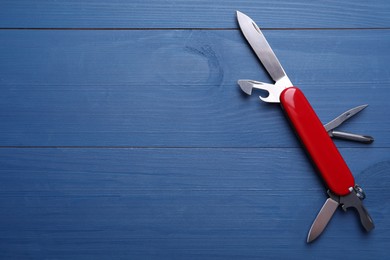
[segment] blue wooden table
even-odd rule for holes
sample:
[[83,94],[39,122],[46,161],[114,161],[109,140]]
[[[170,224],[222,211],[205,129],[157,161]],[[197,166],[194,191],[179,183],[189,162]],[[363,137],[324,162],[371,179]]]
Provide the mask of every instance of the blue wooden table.
[[[118,0],[60,1],[39,0],[35,1],[0,1],[0,259],[384,259],[390,254],[390,116],[390,2],[386,0],[306,1],[274,1]],[[354,211],[338,211],[322,236],[310,246],[305,241],[308,229],[326,198],[325,188],[299,143],[279,106],[262,103],[255,97],[244,97],[237,85],[237,80],[245,78],[272,82],[239,31],[235,15],[236,9],[246,13],[258,22],[293,83],[301,88],[324,123],[351,107],[367,103],[369,107],[343,126],[341,130],[372,135],[376,141],[370,145],[334,140],[358,182],[366,190],[367,198],[364,203],[374,219],[376,227],[369,235],[363,231]]]

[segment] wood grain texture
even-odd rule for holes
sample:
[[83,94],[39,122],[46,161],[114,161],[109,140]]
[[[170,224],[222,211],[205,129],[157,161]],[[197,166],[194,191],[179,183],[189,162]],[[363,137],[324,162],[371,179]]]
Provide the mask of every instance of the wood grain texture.
[[[0,145],[5,146],[120,146],[165,147],[299,147],[279,107],[262,103],[256,97],[246,98],[239,89],[236,80],[246,78],[269,82],[269,78],[238,31],[78,31],[0,31],[0,80],[2,91],[0,98]],[[370,147],[389,147],[390,117],[384,116],[390,109],[389,99],[390,75],[386,69],[389,59],[390,30],[358,31],[335,31],[265,31],[266,35],[294,84],[302,89],[321,119],[325,123],[352,107],[367,103],[370,107],[339,129],[375,136],[376,140]],[[367,147],[349,142],[337,142],[339,146]]]
[[[280,259],[316,259],[320,258],[345,259],[352,255],[357,259],[365,259],[364,254],[380,260],[389,253],[385,249],[389,241],[390,223],[388,216],[390,208],[388,191],[390,159],[388,148],[366,149],[357,148],[341,150],[360,184],[365,188],[367,195],[365,203],[375,221],[377,229],[368,235],[361,229],[354,211],[344,213],[339,210],[326,231],[316,244],[307,245],[305,240],[309,227],[325,198],[325,191],[302,150],[297,148],[281,149],[187,149],[4,149],[0,150],[0,182],[2,214],[0,224],[0,257],[4,259],[10,258],[103,259],[190,259],[194,258],[211,259],[255,258]],[[356,253],[360,247],[364,255]]]
[[[0,259],[310,259],[385,259],[389,256],[390,228],[389,214],[390,124],[389,112],[390,4],[387,0],[305,1],[248,1],[149,0],[27,1],[0,1]],[[310,246],[305,243],[307,232],[326,197],[324,185],[316,174],[278,106],[261,103],[255,95],[249,98],[241,93],[236,83],[238,79],[248,78],[268,82],[269,78],[239,31],[234,10],[242,10],[258,22],[294,84],[301,88],[324,123],[351,107],[367,103],[371,106],[339,129],[374,136],[377,140],[370,146],[342,141],[335,141],[359,184],[366,190],[367,198],[364,202],[375,222],[376,229],[369,234],[363,232],[355,212],[337,212],[321,238]]]
[[375,0],[369,1],[359,0],[329,1],[283,0],[271,1],[263,0],[255,1],[245,0],[241,1],[231,0],[206,1],[194,0],[170,0],[166,1],[152,0],[139,0],[127,1],[123,0],[105,1],[100,0],[78,1],[53,1],[47,0],[25,1],[7,1],[0,2],[0,27],[11,28],[141,28],[236,28],[235,10],[239,10],[251,16],[261,18],[261,26],[265,28],[369,28],[385,27],[390,28],[390,3],[386,0]]

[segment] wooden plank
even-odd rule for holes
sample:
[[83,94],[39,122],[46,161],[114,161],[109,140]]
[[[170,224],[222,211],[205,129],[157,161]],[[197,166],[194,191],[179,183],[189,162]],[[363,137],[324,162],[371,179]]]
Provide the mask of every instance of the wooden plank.
[[[0,8],[0,204],[0,259],[243,259],[323,259],[387,259],[390,233],[388,184],[390,137],[389,99],[390,75],[388,71],[390,32],[390,4],[386,0],[362,1],[275,1],[195,1],[191,0],[147,1],[46,1],[0,1]],[[371,146],[336,141],[358,182],[367,192],[366,205],[377,226],[371,234],[363,233],[354,210],[345,213],[339,210],[321,238],[312,245],[306,245],[305,238],[310,225],[325,199],[324,187],[277,106],[262,104],[255,97],[245,98],[236,85],[237,79],[248,78],[264,81],[270,80],[238,30],[235,15],[235,9],[243,11],[258,21],[293,82],[303,90],[324,123],[353,106],[369,103],[370,107],[341,129],[372,135],[377,139]],[[351,28],[355,30],[272,30],[272,28]]]
[[[255,96],[247,99],[240,91],[236,83],[238,79],[247,78],[271,82],[239,31],[202,31],[196,30],[148,31],[12,31],[0,31],[0,81],[2,92],[0,99],[0,146],[122,146],[175,147],[300,147],[278,106],[260,103]],[[389,58],[390,31],[386,30],[330,30],[326,31],[265,31],[266,35],[293,82],[303,90],[324,123],[350,108],[367,102],[371,106],[341,128],[347,131],[373,135],[377,140],[371,147],[390,147],[390,118],[385,116],[390,109],[389,99],[390,75],[387,70]],[[342,147],[363,147],[349,142],[337,142]]]
[[268,28],[364,28],[390,27],[390,6],[388,0],[378,0],[366,1],[362,0],[328,1],[313,1],[309,3],[305,0],[287,1],[289,0],[273,1],[260,0],[256,1],[225,1],[172,0],[168,1],[150,0],[141,0],[126,1],[122,0],[110,1],[95,0],[85,1],[63,1],[38,0],[33,2],[24,0],[25,1],[0,1],[0,27],[5,28],[149,28],[236,28],[235,10],[241,10],[256,18],[263,27]]
[[310,246],[306,245],[305,238],[310,225],[325,199],[324,189],[302,150],[294,148],[276,149],[71,149],[2,149],[0,151],[0,204],[2,211],[0,226],[0,255],[1,259],[14,258],[48,258],[55,259],[74,258],[115,259],[119,258],[146,259],[173,259],[196,258],[208,259],[249,258],[279,259],[308,257],[308,251],[311,258],[325,258],[339,259],[354,255],[354,259],[366,259],[367,254],[376,259],[384,259],[388,254],[386,247],[389,241],[390,224],[388,213],[390,209],[388,188],[390,163],[389,158],[389,148],[366,149],[354,148],[341,150],[355,175],[357,182],[363,186],[367,194],[365,202],[378,228],[369,234],[363,233],[353,210],[344,214],[340,209],[321,238]]

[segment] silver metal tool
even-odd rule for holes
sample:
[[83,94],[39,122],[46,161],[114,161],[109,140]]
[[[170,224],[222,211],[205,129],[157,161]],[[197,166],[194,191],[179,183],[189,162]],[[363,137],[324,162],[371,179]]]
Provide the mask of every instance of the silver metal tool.
[[328,123],[324,125],[325,129],[331,137],[333,137],[354,141],[365,143],[372,143],[374,140],[374,138],[370,136],[350,133],[339,131],[337,131],[333,130],[349,119],[364,109],[369,105],[365,104],[351,109],[343,113]]
[[352,207],[356,209],[360,218],[362,225],[367,232],[371,231],[374,227],[373,222],[369,214],[364,206],[361,202],[365,197],[363,190],[356,184],[355,187],[351,188],[351,193],[345,196],[338,196],[328,190],[329,198],[325,202],[323,206],[318,214],[311,227],[308,234],[307,241],[309,243],[316,239],[323,231],[329,222],[339,205],[340,205],[345,212],[347,209]]
[[[372,136],[355,134],[341,131],[333,130],[349,119],[364,109],[369,105],[365,104],[351,109],[343,113],[328,123],[324,125],[325,129],[331,137],[370,144],[375,140]],[[281,82],[280,80],[278,85],[272,84],[251,80],[239,80],[238,83],[244,93],[251,95],[254,88],[257,89],[264,90],[268,92],[268,96],[264,97],[260,95],[260,99],[265,102],[274,103],[280,103],[280,98],[281,92],[285,89],[284,84],[280,84]],[[289,80],[285,74],[284,80],[288,82]]]
[[360,106],[347,111],[342,114],[324,126],[321,122],[308,101],[300,90],[292,84],[261,31],[254,21],[243,13],[237,11],[237,18],[242,32],[245,37],[271,77],[276,82],[273,84],[265,83],[252,80],[239,80],[238,83],[242,90],[249,95],[252,93],[253,88],[259,89],[268,92],[268,96],[260,96],[260,99],[266,102],[276,103],[280,103],[295,131],[312,160],[328,188],[328,198],[318,214],[311,227],[307,238],[307,242],[311,242],[321,234],[333,215],[336,209],[340,206],[345,210],[351,207],[355,208],[360,218],[361,224],[367,232],[375,228],[372,219],[363,205],[361,200],[365,198],[363,190],[355,183],[353,176],[338,150],[330,138],[331,136],[356,141],[367,143],[371,143],[374,139],[369,136],[358,135],[333,130],[345,121],[365,108],[367,105]]

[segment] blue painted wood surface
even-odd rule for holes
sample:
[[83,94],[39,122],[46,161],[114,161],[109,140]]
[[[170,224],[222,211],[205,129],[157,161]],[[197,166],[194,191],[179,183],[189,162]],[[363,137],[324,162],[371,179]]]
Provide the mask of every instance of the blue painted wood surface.
[[[257,102],[257,97],[244,98],[236,83],[239,78],[251,78],[271,82],[239,31],[201,31],[197,30],[161,31],[1,31],[0,57],[4,62],[0,64],[2,91],[2,103],[0,132],[2,137],[0,144],[6,146],[119,146],[208,147],[285,147],[298,146],[279,107]],[[341,127],[346,130],[371,134],[379,140],[371,146],[389,146],[390,117],[381,117],[381,127],[377,126],[378,116],[390,110],[386,83],[390,81],[390,74],[377,68],[386,68],[390,59],[390,30],[343,31],[332,30],[328,31],[269,31],[265,32],[293,82],[304,91],[324,123],[350,108],[367,102],[371,107]],[[352,143],[344,142],[341,146],[357,146]]]
[[237,28],[236,22],[233,18],[235,10],[240,10],[251,16],[260,18],[259,25],[264,28],[388,28],[390,21],[389,13],[390,9],[388,0],[350,0],[338,1],[276,0],[272,1],[264,0],[253,1],[249,0],[217,0],[213,1],[195,0],[134,0],[130,1],[120,0],[103,1],[99,0],[86,0],[82,1],[74,0],[36,0],[32,2],[27,0],[2,0],[0,4],[0,26],[6,28],[155,28]]
[[[1,259],[304,259],[385,259],[389,253],[390,232],[388,187],[390,183],[389,93],[390,27],[388,1],[252,1],[109,1],[1,1],[0,6],[0,255]],[[372,145],[335,141],[356,179],[368,194],[365,203],[377,227],[370,235],[363,232],[354,211],[337,212],[322,237],[310,246],[304,241],[312,221],[326,198],[324,186],[294,135],[279,106],[260,103],[256,97],[244,97],[235,82],[243,78],[271,81],[238,30],[235,18],[235,9],[246,12],[267,29],[264,33],[293,82],[303,90],[324,123],[351,107],[366,103],[371,106],[343,126],[342,130],[373,135],[376,139]]]

